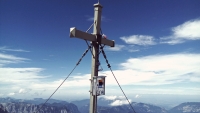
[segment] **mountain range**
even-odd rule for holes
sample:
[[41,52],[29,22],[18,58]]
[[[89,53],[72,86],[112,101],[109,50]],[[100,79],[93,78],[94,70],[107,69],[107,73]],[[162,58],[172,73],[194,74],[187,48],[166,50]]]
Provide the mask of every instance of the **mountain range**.
[[[44,106],[42,106],[45,101],[45,99],[40,98],[36,98],[32,100],[15,99],[13,98],[8,97],[6,98],[0,98],[0,113],[33,113],[37,111],[39,112],[37,113],[89,113],[89,99],[87,99],[76,101],[68,102],[54,99],[50,99]],[[150,104],[144,103],[139,103],[133,102],[131,103],[134,109],[134,112],[133,109],[126,103],[124,103],[123,99],[120,100],[119,98],[113,99],[99,98],[98,100],[98,104],[97,113],[134,113],[135,110],[135,113],[200,113],[200,102],[186,102],[176,106],[169,110],[167,110],[164,108]]]

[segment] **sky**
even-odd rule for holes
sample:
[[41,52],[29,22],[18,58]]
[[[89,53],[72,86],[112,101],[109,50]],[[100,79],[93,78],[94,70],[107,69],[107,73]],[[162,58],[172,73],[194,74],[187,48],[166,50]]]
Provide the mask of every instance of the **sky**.
[[[100,0],[100,4],[103,6],[102,13],[102,19],[101,28],[103,33],[111,40],[115,40],[115,47],[105,47],[104,49],[112,69],[115,75],[127,96],[133,101],[138,98],[142,98],[145,95],[158,95],[167,96],[171,95],[193,97],[195,101],[200,101],[198,98],[200,95],[200,7],[200,0],[168,0],[164,1],[156,0],[128,0],[124,1],[120,0]],[[87,44],[81,39],[69,37],[70,28],[75,27],[80,30],[85,31],[93,24],[94,9],[93,4],[97,3],[97,0],[17,0],[1,0],[0,3],[0,91],[0,97],[10,97],[23,99],[44,98],[48,98],[66,77],[68,75],[87,48]],[[67,100],[72,100],[89,98],[90,81],[91,71],[91,54],[89,51],[79,65],[62,86],[51,98]],[[117,96],[123,96],[102,55],[100,53],[100,61],[103,71],[99,71],[99,76],[106,76],[106,96],[110,97]],[[88,33],[93,33],[92,28]]]

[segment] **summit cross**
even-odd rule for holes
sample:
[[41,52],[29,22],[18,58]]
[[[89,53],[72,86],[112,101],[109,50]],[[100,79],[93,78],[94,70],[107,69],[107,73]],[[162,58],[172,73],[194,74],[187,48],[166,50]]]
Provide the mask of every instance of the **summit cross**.
[[105,38],[102,38],[101,29],[101,18],[102,6],[99,2],[95,4],[94,5],[94,17],[93,32],[94,33],[90,34],[86,32],[81,31],[75,28],[76,27],[71,27],[70,30],[70,37],[73,38],[79,38],[84,40],[91,41],[92,45],[93,45],[92,50],[92,55],[93,53],[92,60],[91,78],[90,95],[90,106],[89,113],[96,113],[97,109],[97,95],[93,95],[92,92],[92,83],[93,77],[98,76],[99,62],[99,48],[101,44],[107,45],[108,46],[113,47],[115,46],[115,42],[113,40],[109,40]]

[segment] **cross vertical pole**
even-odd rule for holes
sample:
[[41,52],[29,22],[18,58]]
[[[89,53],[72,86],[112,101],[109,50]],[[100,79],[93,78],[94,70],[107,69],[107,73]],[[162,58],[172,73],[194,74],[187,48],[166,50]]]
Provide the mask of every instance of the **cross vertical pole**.
[[102,5],[99,4],[99,2],[96,4],[94,4],[94,21],[93,32],[92,34],[85,32],[82,31],[75,28],[76,27],[71,27],[70,30],[70,38],[78,38],[83,39],[89,41],[91,41],[92,45],[93,45],[92,52],[93,55],[92,56],[91,78],[90,95],[90,106],[89,113],[96,113],[97,109],[97,95],[93,95],[92,90],[93,92],[93,86],[92,82],[93,78],[98,76],[99,62],[99,45],[102,44],[112,47],[116,46],[114,40],[111,40],[104,38],[103,39],[100,33],[101,31],[101,17]]
[[[92,45],[93,45],[92,51],[94,56],[92,56],[91,78],[92,81],[93,79],[93,77],[98,76],[99,60],[99,43],[101,43],[101,37],[100,33],[101,23],[101,16],[102,6],[98,3],[96,4],[94,4],[94,22],[93,31],[93,35],[96,35],[96,41],[92,41]],[[97,109],[97,95],[93,95],[92,92],[90,92],[90,106],[89,113],[96,113]],[[93,91],[92,90],[92,83],[91,81],[90,91]]]

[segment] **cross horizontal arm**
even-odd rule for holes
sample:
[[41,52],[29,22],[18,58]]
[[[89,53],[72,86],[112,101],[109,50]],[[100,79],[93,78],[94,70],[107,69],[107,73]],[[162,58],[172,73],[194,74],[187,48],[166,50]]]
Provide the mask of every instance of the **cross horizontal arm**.
[[[70,29],[70,37],[73,38],[74,37],[86,40],[91,41],[97,41],[96,36],[97,35],[87,33],[76,29],[77,28],[73,27],[71,28]],[[109,40],[104,38],[101,38],[101,44],[103,44],[107,45],[111,47],[114,47],[115,44],[113,40]]]
[[103,44],[107,45],[111,47],[114,47],[115,45],[115,44],[114,40],[110,40],[103,38],[101,40],[101,44]]
[[79,38],[90,41],[96,41],[96,36],[82,31],[78,30],[74,27],[70,28],[70,36],[71,38],[75,37]]

